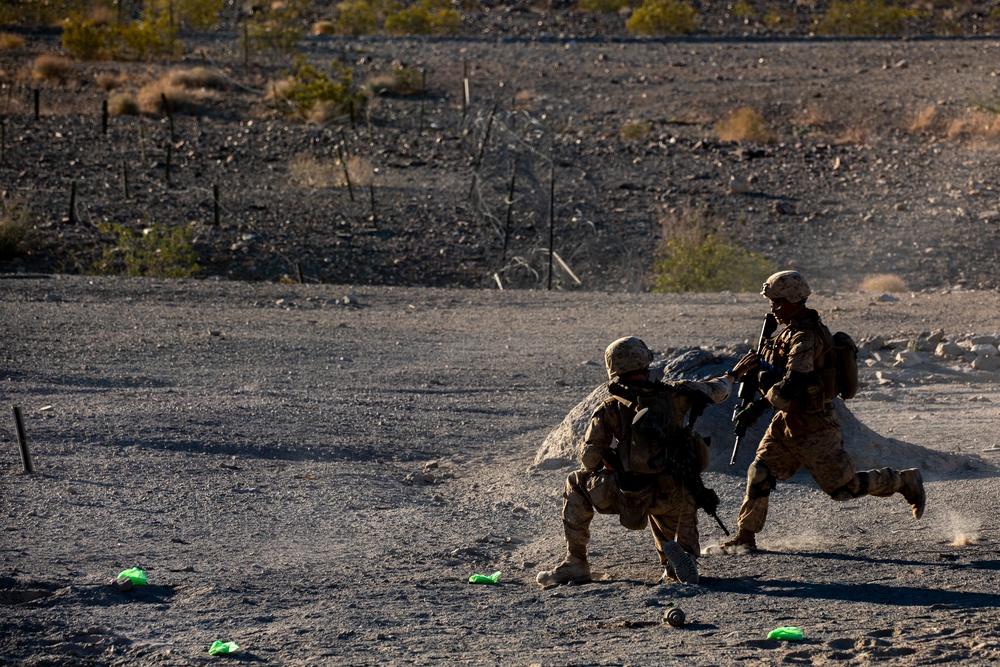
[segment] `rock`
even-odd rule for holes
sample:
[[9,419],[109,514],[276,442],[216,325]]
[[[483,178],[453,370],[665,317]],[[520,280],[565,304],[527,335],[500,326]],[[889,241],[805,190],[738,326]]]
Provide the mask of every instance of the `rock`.
[[1000,357],[994,356],[978,356],[972,363],[972,367],[977,370],[990,371],[994,371],[1000,368]]
[[874,297],[874,301],[882,303],[887,303],[896,302],[900,300],[896,297],[888,293],[884,293]]
[[998,356],[998,348],[993,344],[981,343],[972,345],[971,351],[977,355],[977,357],[992,356]]
[[966,350],[955,342],[942,342],[937,345],[934,354],[939,357],[952,358],[957,358],[962,356]]
[[727,193],[731,195],[736,194],[745,194],[750,192],[751,188],[749,179],[744,177],[731,176],[729,182]]
[[989,334],[985,335],[980,335],[974,336],[969,339],[969,343],[974,346],[984,344],[997,346],[1000,341],[996,335]]
[[118,577],[110,582],[113,587],[120,591],[125,592],[129,591],[133,588],[133,584],[132,580],[128,577]]
[[907,349],[899,351],[896,355],[896,366],[900,366],[904,368],[908,368],[926,363],[927,360],[923,354],[915,350]]

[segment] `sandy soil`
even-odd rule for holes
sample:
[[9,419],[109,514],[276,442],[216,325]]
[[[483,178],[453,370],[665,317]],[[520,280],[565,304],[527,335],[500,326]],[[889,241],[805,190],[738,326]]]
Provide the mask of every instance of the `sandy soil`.
[[[241,645],[236,661],[274,665],[473,664],[557,665],[692,664],[930,665],[948,661],[982,664],[1000,659],[995,464],[998,374],[936,361],[909,369],[905,379],[882,387],[873,374],[889,364],[864,365],[865,390],[848,407],[869,428],[893,439],[882,453],[928,461],[959,460],[947,469],[924,468],[929,498],[925,518],[914,522],[900,497],[834,504],[805,477],[780,485],[759,555],[703,557],[701,585],[663,585],[649,534],[626,531],[608,516],[596,519],[592,555],[598,582],[540,590],[533,576],[561,556],[560,493],[567,467],[551,470],[533,464],[543,442],[603,380],[602,349],[617,336],[636,332],[660,353],[696,345],[725,356],[754,336],[763,306],[758,296],[508,292],[52,277],[0,280],[3,402],[23,409],[36,473],[21,474],[11,418],[0,439],[0,663],[15,665],[193,665],[209,663],[208,648],[216,639]],[[869,294],[825,293],[813,299],[831,326],[862,337],[913,338],[939,328],[952,335],[996,332],[997,293],[956,291],[918,294],[880,303]],[[724,464],[732,440],[718,435],[707,481],[722,495],[722,516],[732,527],[742,492],[744,467]],[[148,572],[149,585],[121,593],[107,582],[133,565]],[[767,631],[788,624],[804,629],[803,643],[766,640]],[[669,603],[685,609],[689,623],[678,629],[661,623]],[[470,585],[469,575],[501,572],[498,586]],[[703,543],[723,538],[712,521],[702,516]],[[719,405],[704,424],[724,423],[729,409]]]

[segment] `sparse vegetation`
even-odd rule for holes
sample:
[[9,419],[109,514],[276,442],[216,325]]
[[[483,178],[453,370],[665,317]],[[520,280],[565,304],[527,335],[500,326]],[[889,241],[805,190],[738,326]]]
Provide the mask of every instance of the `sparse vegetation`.
[[103,254],[102,258],[94,268],[99,274],[119,274],[163,278],[186,278],[194,276],[202,269],[197,263],[197,256],[193,246],[194,232],[191,227],[171,227],[155,224],[137,232],[124,225],[115,223],[102,223],[98,228],[101,234],[112,238],[112,244]]
[[315,36],[326,36],[338,34],[337,24],[332,21],[325,20],[314,23],[310,31],[311,34]]
[[649,136],[652,129],[652,123],[648,121],[632,121],[627,123],[622,127],[621,134],[622,138],[627,141],[634,141],[644,139]]
[[461,23],[461,16],[456,10],[452,9],[448,0],[419,0],[416,4],[390,13],[386,16],[385,25],[386,32],[399,35],[406,34],[449,34],[455,32]]
[[745,141],[759,143],[767,143],[775,141],[776,137],[770,129],[761,115],[752,109],[743,107],[728,114],[716,124],[715,129],[720,139],[724,141]]
[[579,7],[582,11],[598,13],[615,13],[630,5],[630,0],[580,0]]
[[25,206],[7,204],[0,212],[0,260],[8,260],[14,257],[22,251],[31,228],[31,211]]
[[7,50],[14,50],[23,48],[25,45],[24,39],[17,35],[9,33],[0,33],[0,49]]
[[108,103],[108,110],[111,115],[138,115],[140,112],[140,107],[138,102],[132,95],[126,94],[118,94],[110,97]]
[[373,33],[378,27],[379,16],[375,8],[366,0],[349,0],[336,5],[337,13],[335,25],[337,34],[354,35],[361,35]]
[[56,80],[64,81],[74,69],[72,61],[65,57],[53,54],[42,54],[35,59],[32,74],[34,78],[47,81]]
[[415,95],[423,92],[424,78],[423,72],[418,68],[410,67],[398,62],[392,64],[390,72],[370,79],[366,86],[373,93],[383,95],[387,94],[399,96],[406,96]]
[[167,110],[165,104],[169,105],[170,111],[174,113],[186,111],[194,107],[196,103],[196,97],[185,88],[162,79],[141,87],[138,93],[137,101],[140,112],[151,115],[157,115],[162,114]]
[[757,291],[764,279],[774,271],[774,266],[766,259],[741,247],[727,238],[723,227],[705,212],[700,210],[679,212],[666,216],[661,223],[663,237],[653,267],[652,292],[711,292],[727,290],[735,292]]
[[292,109],[307,118],[314,108],[322,108],[324,113],[337,112],[343,115],[349,113],[352,107],[356,111],[363,110],[366,100],[364,94],[353,86],[353,74],[351,69],[336,62],[331,64],[331,74],[329,75],[307,64],[306,59],[298,59],[295,69],[283,93],[283,98]]
[[119,87],[123,81],[123,76],[109,72],[101,72],[95,75],[95,83],[97,84],[98,88],[105,92],[109,92]]
[[229,81],[222,73],[203,67],[197,67],[190,69],[175,69],[168,73],[164,80],[170,85],[188,89],[210,89],[223,90],[229,87]]
[[858,288],[859,291],[872,292],[906,292],[908,288],[904,280],[898,276],[893,274],[873,274],[865,277]]
[[678,0],[644,0],[643,5],[634,12],[632,16],[626,23],[627,30],[634,34],[653,36],[660,35],[674,35],[691,34],[697,31],[699,27],[698,13],[689,3]]
[[757,14],[753,6],[748,2],[742,0],[733,4],[730,10],[730,14],[735,17],[745,19],[754,18]]
[[918,16],[916,11],[894,3],[887,4],[882,0],[834,0],[829,9],[817,23],[816,33],[824,35],[867,36],[890,36],[900,34],[906,20]]

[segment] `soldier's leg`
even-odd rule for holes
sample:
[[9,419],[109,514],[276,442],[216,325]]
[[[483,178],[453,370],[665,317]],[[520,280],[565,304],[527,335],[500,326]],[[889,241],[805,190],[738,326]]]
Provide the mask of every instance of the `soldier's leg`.
[[746,493],[738,515],[738,531],[736,535],[722,544],[723,548],[743,547],[752,550],[756,549],[755,535],[764,528],[769,508],[769,495],[774,488],[778,479],[788,479],[798,468],[800,464],[797,457],[791,454],[782,434],[784,423],[779,417],[772,422],[759,445],[754,460],[748,468]]
[[856,472],[847,483],[833,489],[829,494],[836,500],[846,500],[866,495],[885,497],[900,493],[910,506],[914,519],[922,518],[926,502],[926,496],[920,471],[916,469],[907,469],[899,471],[887,467],[880,469]]
[[608,472],[591,473],[581,470],[570,473],[567,478],[563,496],[563,523],[567,549],[567,555],[563,561],[552,570],[539,572],[535,580],[542,586],[573,582],[582,582],[591,580],[591,573],[587,557],[587,549],[590,539],[590,524],[595,513],[595,504],[601,513],[609,513],[617,511],[617,495],[612,475]]

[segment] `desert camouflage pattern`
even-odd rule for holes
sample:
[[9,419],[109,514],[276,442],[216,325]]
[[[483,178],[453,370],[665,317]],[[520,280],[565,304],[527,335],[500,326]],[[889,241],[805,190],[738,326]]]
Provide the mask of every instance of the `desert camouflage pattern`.
[[[590,538],[590,524],[595,514],[619,514],[619,497],[614,472],[604,469],[603,455],[612,445],[625,437],[626,425],[631,423],[635,413],[611,396],[595,410],[586,433],[581,459],[583,469],[575,471],[568,476],[564,490],[563,521],[569,555],[585,559]],[[650,527],[661,565],[669,564],[662,546],[674,539],[692,556],[701,555],[697,523],[697,506],[693,495],[667,473],[659,476],[655,503],[649,511]],[[683,381],[665,384],[700,391],[716,403],[727,400],[732,388],[732,380],[727,376],[705,381]],[[684,425],[684,416],[694,403],[688,395],[677,393],[675,397],[675,424]],[[698,453],[703,465],[707,465],[707,450]]]
[[781,271],[771,275],[764,283],[760,294],[770,299],[777,299],[781,298],[791,302],[801,302],[808,298],[811,291],[804,277],[798,271]]
[[[774,480],[787,480],[800,468],[804,467],[823,491],[836,500],[847,500],[865,495],[889,496],[902,490],[903,482],[898,471],[888,468],[857,473],[844,447],[840,424],[831,402],[836,389],[812,397],[804,395],[790,397],[786,387],[793,371],[814,376],[833,370],[832,338],[815,310],[806,309],[802,317],[793,321],[772,340],[763,356],[772,366],[785,369],[784,378],[768,390],[766,398],[777,411],[757,448],[754,462],[748,471],[747,493],[739,511],[738,524],[741,532],[757,533],[763,529],[767,516],[770,490]],[[754,479],[764,471],[773,476],[773,480]]]
[[635,371],[646,370],[652,362],[654,357],[652,352],[641,339],[634,336],[617,339],[606,348],[605,355],[606,369],[610,380]]

